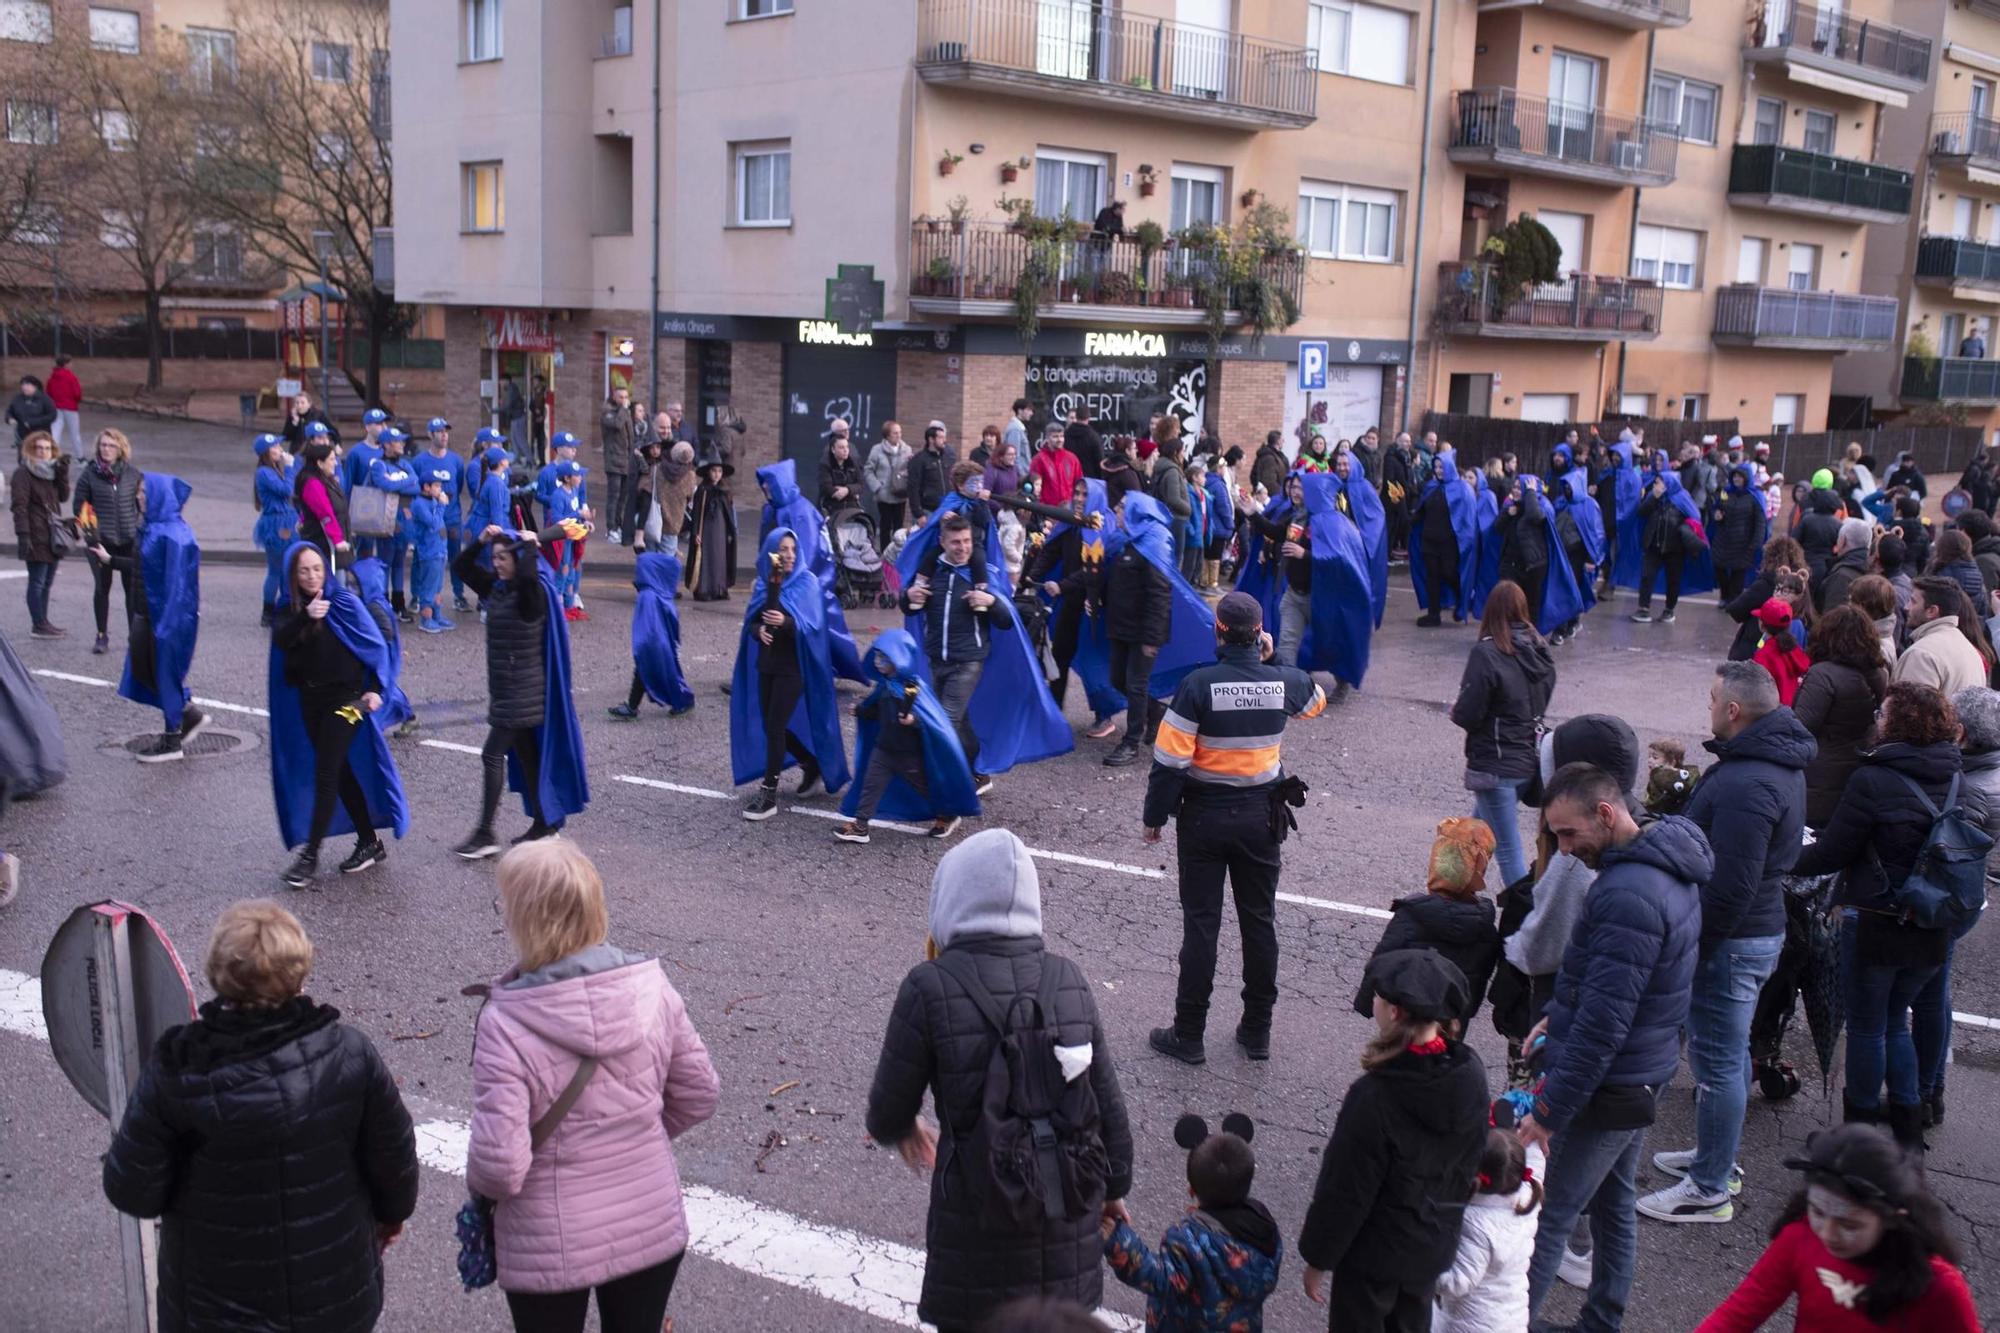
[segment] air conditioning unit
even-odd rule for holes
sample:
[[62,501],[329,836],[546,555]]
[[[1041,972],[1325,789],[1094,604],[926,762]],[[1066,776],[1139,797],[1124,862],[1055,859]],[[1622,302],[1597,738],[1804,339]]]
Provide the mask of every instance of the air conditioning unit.
[[1616,162],[1619,169],[1630,171],[1644,170],[1647,165],[1647,144],[1630,140],[1621,140],[1616,145]]
[[1964,155],[1965,151],[1962,134],[1955,130],[1946,130],[1935,134],[1932,149],[1934,153],[1950,156]]

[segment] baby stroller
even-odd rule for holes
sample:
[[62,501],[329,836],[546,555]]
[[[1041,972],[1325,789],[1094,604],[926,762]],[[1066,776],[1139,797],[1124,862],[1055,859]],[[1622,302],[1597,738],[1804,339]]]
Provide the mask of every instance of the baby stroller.
[[860,507],[837,510],[829,520],[828,528],[836,560],[836,592],[844,609],[854,609],[871,602],[886,608],[895,600],[886,590],[883,560],[876,547],[876,522]]

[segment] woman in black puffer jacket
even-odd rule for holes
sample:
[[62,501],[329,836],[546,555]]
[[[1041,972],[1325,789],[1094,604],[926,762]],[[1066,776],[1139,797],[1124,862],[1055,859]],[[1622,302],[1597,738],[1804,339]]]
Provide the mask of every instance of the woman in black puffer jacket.
[[133,1216],[161,1219],[156,1326],[160,1333],[222,1329],[261,1333],[361,1333],[374,1327],[384,1299],[380,1253],[414,1211],[420,1182],[412,1122],[385,1063],[364,1035],[339,1023],[339,1012],[302,994],[313,948],[296,918],[272,902],[250,900],[225,909],[210,940],[206,971],[217,998],[201,1006],[199,1019],[163,1035],[127,1106],[103,1166],[103,1192],[114,1207]]
[[1801,683],[1791,708],[1817,743],[1816,754],[1804,769],[1807,789],[1806,824],[1815,829],[1823,827],[1832,816],[1848,780],[1875,741],[1877,711],[1891,680],[1873,623],[1866,613],[1850,603],[1833,608],[1814,627],[1807,650],[1812,663]]
[[1513,885],[1529,873],[1520,835],[1518,807],[1522,786],[1535,776],[1539,764],[1537,728],[1556,686],[1556,667],[1529,614],[1526,596],[1518,584],[1502,579],[1489,595],[1480,628],[1480,637],[1469,657],[1450,717],[1465,732],[1466,788],[1474,793],[1475,814],[1492,828],[1503,885]]
[[[1958,801],[1980,822],[1987,816],[1986,798],[1977,785],[1963,781],[1957,716],[1950,702],[1934,688],[1907,682],[1892,684],[1884,699],[1880,744],[1853,773],[1819,839],[1803,851],[1792,873],[1802,877],[1845,871],[1835,902],[1846,908],[1841,941],[1848,1041],[1843,1099],[1846,1120],[1886,1119],[1899,1143],[1921,1146],[1921,1105],[1916,1053],[1908,1021],[1910,1005],[1946,962],[1950,931],[1905,924],[1893,896],[1908,877],[1934,822],[1917,790],[1935,807],[1943,808],[1955,779],[1959,781]],[[1885,1075],[1889,1087],[1885,1114],[1881,1097]]]
[[1744,583],[1768,528],[1768,522],[1762,498],[1751,486],[1751,468],[1740,464],[1730,468],[1723,493],[1713,500],[1709,517],[1710,547],[1718,584],[1718,596],[1725,605],[1743,592]]
[[[1131,1185],[1133,1146],[1123,1098],[1090,983],[1076,964],[1045,949],[1037,872],[1026,848],[1011,832],[994,828],[974,835],[941,858],[933,878],[929,922],[934,961],[920,963],[907,974],[897,994],[868,1100],[866,1130],[878,1144],[896,1147],[912,1168],[932,1170],[919,1317],[945,1333],[961,1333],[980,1324],[994,1309],[1019,1296],[1049,1296],[1096,1309],[1103,1293],[1100,1216],[1128,1217],[1122,1202]],[[1011,1014],[1018,999],[1040,993],[1047,970],[1055,969],[1052,1019],[1061,1046],[1077,1052],[1088,1068],[1074,1073],[1063,1101],[1094,1100],[1104,1180],[1089,1193],[1078,1216],[1019,1223],[995,1221],[988,1210],[991,1171],[974,1160],[969,1137],[978,1122],[995,1037],[962,976],[970,972],[1001,1014]],[[919,1117],[926,1091],[932,1094],[941,1124],[935,1129]]]
[[100,432],[94,446],[94,458],[75,479],[71,500],[73,514],[81,515],[88,504],[96,520],[98,542],[114,560],[107,562],[91,561],[94,580],[93,608],[96,626],[95,655],[108,653],[109,593],[114,570],[118,571],[123,593],[127,621],[132,617],[136,544],[141,523],[139,496],[145,475],[130,461],[131,445],[123,432],[108,428]]

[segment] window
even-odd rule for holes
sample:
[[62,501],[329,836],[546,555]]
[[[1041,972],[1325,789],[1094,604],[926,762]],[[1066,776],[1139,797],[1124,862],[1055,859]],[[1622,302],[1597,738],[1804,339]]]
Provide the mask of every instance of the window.
[[140,17],[137,12],[120,9],[91,6],[88,13],[90,39],[93,46],[99,49],[127,54],[137,54],[140,49]]
[[1559,245],[1558,269],[1565,272],[1589,271],[1588,229],[1590,218],[1585,214],[1541,208],[1534,213],[1536,218],[1551,234]]
[[631,235],[633,231],[634,168],[633,141],[630,135],[594,135],[594,182],[593,235]]
[[497,162],[465,163],[462,168],[462,230],[468,232],[498,232],[504,230],[504,195],[501,163]]
[[1483,416],[1490,415],[1493,376],[1489,373],[1454,373],[1449,377],[1447,411],[1454,414]]
[[792,220],[790,204],[790,180],[791,150],[788,140],[739,146],[735,150],[735,224],[739,226],[789,226]]
[[1969,240],[1975,237],[1975,226],[1978,208],[1978,200],[1967,196],[1957,196],[1953,204],[1953,212],[1950,235],[1957,238]]
[[1837,119],[1833,113],[1817,110],[1806,110],[1804,117],[1803,147],[1808,151],[1828,155],[1834,155],[1836,142]]
[[132,118],[126,111],[119,109],[104,109],[97,112],[95,118],[97,130],[106,148],[114,152],[129,151],[133,146],[135,135]]
[[740,0],[740,17],[747,19],[762,18],[791,13],[793,9],[793,0]]
[[1691,230],[1642,224],[1636,230],[1631,272],[1634,277],[1653,280],[1668,288],[1686,290],[1697,286],[1702,234]]
[[207,279],[234,280],[242,277],[242,248],[240,236],[230,227],[220,224],[199,224],[194,230],[194,253],[192,272],[194,276]]
[[464,61],[479,62],[497,60],[502,57],[502,0],[464,0],[466,28]]
[[351,57],[350,47],[345,44],[314,41],[311,46],[312,79],[319,82],[346,83],[350,80]]
[[1297,236],[1313,257],[1373,262],[1394,262],[1398,248],[1400,196],[1394,192],[1345,184],[1307,180],[1301,183]]
[[1994,80],[1974,77],[1970,81],[1970,118],[1975,123],[1990,119],[1994,113],[1996,84]]
[[1759,97],[1756,102],[1753,124],[1753,143],[1759,145],[1775,145],[1782,142],[1785,105],[1779,98]]
[[52,145],[57,142],[58,120],[56,108],[52,104],[30,101],[9,99],[5,104],[6,136],[10,143],[33,145]]
[[1309,7],[1307,45],[1317,50],[1319,71],[1403,86],[1410,82],[1413,17],[1408,12],[1353,0],[1313,0]]
[[0,40],[6,40],[46,44],[52,41],[53,31],[51,7],[47,0],[0,0]]
[[1804,413],[1805,396],[1801,394],[1779,394],[1774,397],[1772,412],[1772,429],[1774,434],[1785,434],[1795,432]]
[[136,244],[136,237],[131,217],[127,210],[106,208],[101,211],[100,239],[103,246],[112,249],[132,249]]
[[1646,117],[1657,126],[1670,127],[1685,141],[1713,144],[1716,140],[1716,124],[1721,90],[1716,86],[1668,73],[1655,73],[1650,84]]
[[1524,393],[1521,402],[1521,420],[1549,424],[1567,423],[1574,419],[1574,395],[1561,393]]
[[1650,418],[1652,414],[1653,395],[1649,393],[1625,393],[1620,396],[1619,411],[1621,415],[1645,418]]
[[1793,242],[1789,251],[1787,282],[1789,289],[1796,291],[1812,291],[1818,288],[1821,249],[1819,245]]
[[1034,209],[1038,216],[1059,217],[1066,213],[1075,220],[1092,221],[1103,204],[1105,187],[1110,168],[1109,159],[1101,155],[1040,148],[1036,152]]
[[28,205],[21,208],[11,240],[17,243],[44,246],[55,246],[61,242],[63,229],[61,215],[55,207],[48,205]]
[[1705,419],[1706,395],[1689,393],[1683,396],[1681,406],[1681,420],[1698,421]]
[[1180,231],[1191,225],[1220,225],[1224,220],[1224,172],[1221,168],[1177,163],[1171,167],[1170,231]]
[[235,35],[232,31],[192,28],[185,31],[192,83],[198,91],[212,91],[218,82],[227,83],[233,80],[237,69]]
[[1763,286],[1768,268],[1769,242],[1767,238],[1755,237],[1742,237],[1739,242],[1739,251],[1736,278],[1737,282]]
[[386,141],[391,139],[392,113],[392,87],[390,67],[390,53],[385,50],[371,53],[371,70],[369,94],[370,105],[369,118],[371,131],[376,138]]
[[208,158],[225,156],[233,152],[240,144],[240,137],[235,127],[208,125],[196,125],[194,151],[197,158]]
[[323,168],[338,168],[348,160],[349,144],[345,135],[337,130],[319,134],[314,153],[316,164]]

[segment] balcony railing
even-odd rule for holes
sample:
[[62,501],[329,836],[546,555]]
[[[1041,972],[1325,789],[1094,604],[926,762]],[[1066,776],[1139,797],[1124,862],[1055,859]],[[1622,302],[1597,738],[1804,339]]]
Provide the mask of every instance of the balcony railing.
[[929,81],[963,81],[1076,104],[1079,94],[1094,94],[1121,110],[1150,109],[1178,117],[1215,122],[1299,127],[1314,120],[1318,79],[1313,52],[1307,48],[1145,16],[1124,14],[1064,0],[918,0],[917,70]]
[[1440,324],[1460,332],[1486,336],[1599,341],[1655,338],[1661,330],[1663,290],[1650,281],[1575,273],[1555,283],[1529,285],[1509,300],[1503,300],[1499,275],[1493,264],[1441,264],[1438,313]]
[[1544,173],[1618,184],[1657,185],[1673,181],[1680,139],[1667,127],[1578,104],[1560,102],[1506,88],[1483,88],[1459,91],[1450,152],[1455,160],[1486,162]]
[[1728,193],[1738,201],[1791,211],[1885,220],[1909,215],[1913,194],[1913,175],[1908,171],[1779,145],[1737,144],[1733,151]]
[[1921,279],[2000,286],[2000,247],[1954,237],[1927,236],[1920,239],[1914,276]]
[[1838,349],[1890,344],[1897,334],[1898,300],[1893,298],[1731,285],[1718,290],[1713,337],[1717,343],[1769,347]]
[[[1151,308],[1162,311],[1185,311],[1185,316],[1167,316],[1162,322],[1198,322],[1205,307],[1206,293],[1218,270],[1213,258],[1201,249],[1162,248],[1147,255],[1134,240],[1085,235],[1059,239],[1053,303]],[[954,229],[952,224],[917,222],[911,232],[910,293],[914,301],[953,302],[996,301],[1012,306],[1018,281],[1029,260],[1034,241],[1005,224],[969,222]],[[1278,283],[1296,304],[1302,297],[1304,256],[1288,253],[1264,257],[1257,266],[1257,280]],[[1230,309],[1240,308],[1246,293],[1231,292]]]
[[1864,79],[1922,86],[1930,76],[1932,50],[1930,37],[1847,13],[1838,5],[1808,3],[1804,0],[1765,0],[1758,13],[1752,44],[1757,50],[1843,67],[1843,71]]
[[1900,396],[1906,400],[1947,402],[1958,401],[1983,402],[2000,401],[2000,361],[1978,359],[1905,357]]
[[1931,121],[1930,151],[1936,156],[2000,163],[2000,121],[1990,117],[1975,116],[1970,111],[1934,114]]
[[1691,15],[1691,0],[1544,0],[1548,8],[1635,30],[1662,27],[1678,27],[1689,23]]

